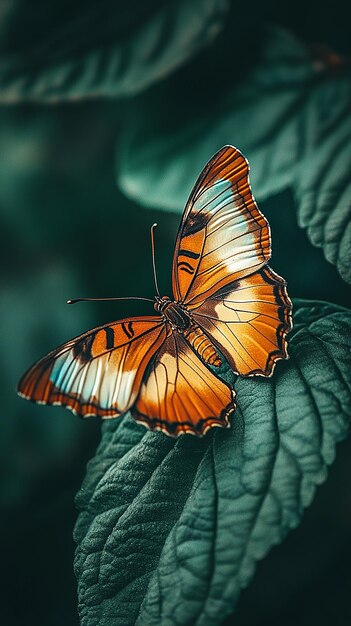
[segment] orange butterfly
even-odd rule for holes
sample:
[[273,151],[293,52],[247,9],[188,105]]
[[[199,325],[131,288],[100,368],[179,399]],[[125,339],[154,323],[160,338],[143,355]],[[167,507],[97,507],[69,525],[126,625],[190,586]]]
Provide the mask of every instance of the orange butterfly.
[[235,408],[235,392],[216,374],[224,359],[236,374],[270,376],[277,360],[288,358],[286,335],[291,328],[291,304],[284,280],[270,269],[267,263],[271,255],[269,224],[257,207],[250,188],[248,162],[236,148],[225,145],[207,164],[197,180],[184,211],[175,246],[172,281],[174,298],[155,296],[154,307],[158,315],[125,319],[98,327],[62,345],[37,362],[21,379],[18,391],[21,396],[39,403],[65,406],[83,417],[97,415],[103,418],[114,418],[129,410],[134,418],[152,430],[159,430],[174,436],[189,433],[202,436],[213,426],[229,427],[229,415]]

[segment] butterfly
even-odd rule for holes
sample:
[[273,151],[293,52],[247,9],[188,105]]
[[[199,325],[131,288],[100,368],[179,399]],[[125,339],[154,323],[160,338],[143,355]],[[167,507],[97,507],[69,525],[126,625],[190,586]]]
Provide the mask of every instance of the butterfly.
[[188,433],[202,437],[211,427],[230,427],[229,415],[235,410],[235,391],[217,374],[225,361],[236,375],[271,377],[277,360],[288,358],[286,334],[291,330],[291,302],[287,293],[286,282],[267,265],[271,255],[270,227],[267,220],[258,209],[250,188],[248,162],[238,149],[228,144],[218,151],[205,166],[194,187],[185,208],[176,239],[172,275],[173,298],[157,295],[153,301],[156,315],[127,318],[95,328],[55,349],[32,366],[24,375],[17,390],[21,396],[38,403],[65,406],[82,417],[115,418],[129,410],[134,419],[151,429],[175,436]]

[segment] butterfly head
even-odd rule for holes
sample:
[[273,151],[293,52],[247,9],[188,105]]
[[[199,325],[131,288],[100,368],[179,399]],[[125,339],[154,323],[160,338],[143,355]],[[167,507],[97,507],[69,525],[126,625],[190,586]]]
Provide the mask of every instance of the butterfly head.
[[155,296],[156,301],[154,305],[154,308],[156,312],[160,313],[170,304],[171,300],[168,296]]

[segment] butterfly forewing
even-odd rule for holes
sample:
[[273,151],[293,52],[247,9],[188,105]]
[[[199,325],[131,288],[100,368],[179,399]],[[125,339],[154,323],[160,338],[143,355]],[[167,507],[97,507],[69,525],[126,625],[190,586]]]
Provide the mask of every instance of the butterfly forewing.
[[261,270],[230,284],[214,295],[192,311],[193,317],[209,337],[214,344],[218,346],[233,370],[238,374],[245,375],[257,375],[270,376],[277,360],[287,358],[287,345],[286,336],[291,328],[291,302],[287,294],[285,281],[271,270],[268,266],[264,266]]
[[151,316],[140,318],[131,318],[99,327],[64,344],[36,363],[23,377],[19,384],[18,391],[24,397],[39,403],[64,405],[83,417],[97,415],[104,418],[117,416],[124,412],[135,402],[145,370],[151,358],[166,338],[167,331],[161,317]]
[[187,433],[199,435],[203,435],[210,428],[214,426],[229,427],[228,415],[234,408],[234,393],[227,385],[214,375],[198,357],[180,333],[175,333],[168,337],[153,359],[151,366],[141,388],[136,404],[130,411],[136,420],[145,424],[152,430],[160,430],[174,436]]
[[249,169],[247,159],[233,146],[225,146],[207,164],[194,187],[184,212],[177,238],[173,263],[173,287],[175,298],[188,304],[199,304],[228,283],[257,271],[269,260],[271,253],[269,224],[258,209],[252,194],[248,177]]

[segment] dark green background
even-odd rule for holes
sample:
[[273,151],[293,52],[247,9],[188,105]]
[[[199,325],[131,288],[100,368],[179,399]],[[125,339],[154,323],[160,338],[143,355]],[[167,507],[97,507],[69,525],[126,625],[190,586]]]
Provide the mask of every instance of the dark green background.
[[[3,418],[1,444],[1,587],[0,622],[5,626],[78,624],[76,609],[76,586],[72,567],[74,547],[71,533],[76,517],[73,499],[84,475],[86,462],[92,457],[99,438],[99,423],[94,420],[82,422],[63,409],[34,406],[15,396],[15,384],[25,368],[51,348],[90,327],[127,315],[152,313],[146,302],[83,304],[67,308],[66,298],[81,296],[130,295],[153,296],[149,228],[154,221],[159,223],[156,239],[159,280],[163,293],[170,293],[170,275],[173,247],[179,216],[140,208],[123,197],[115,187],[114,159],[124,107],[129,103],[96,102],[49,106],[33,105],[0,107],[0,182],[2,282],[1,311],[2,316],[1,393]],[[347,441],[339,445],[339,453],[326,484],[321,487],[302,524],[258,566],[252,585],[243,593],[236,614],[226,624],[261,626],[267,625],[349,624],[351,496],[351,446]],[[322,300],[349,305],[349,290],[333,266],[325,262],[322,251],[311,246],[304,231],[298,228],[293,196],[288,190],[259,205],[271,222],[273,238],[273,267],[288,280],[291,296]],[[321,42],[333,45],[339,52],[349,53],[349,23],[343,2],[335,2],[325,10],[318,2],[296,3],[282,8],[281,3],[271,2],[257,8],[256,20],[267,19],[289,28],[310,43]]]

